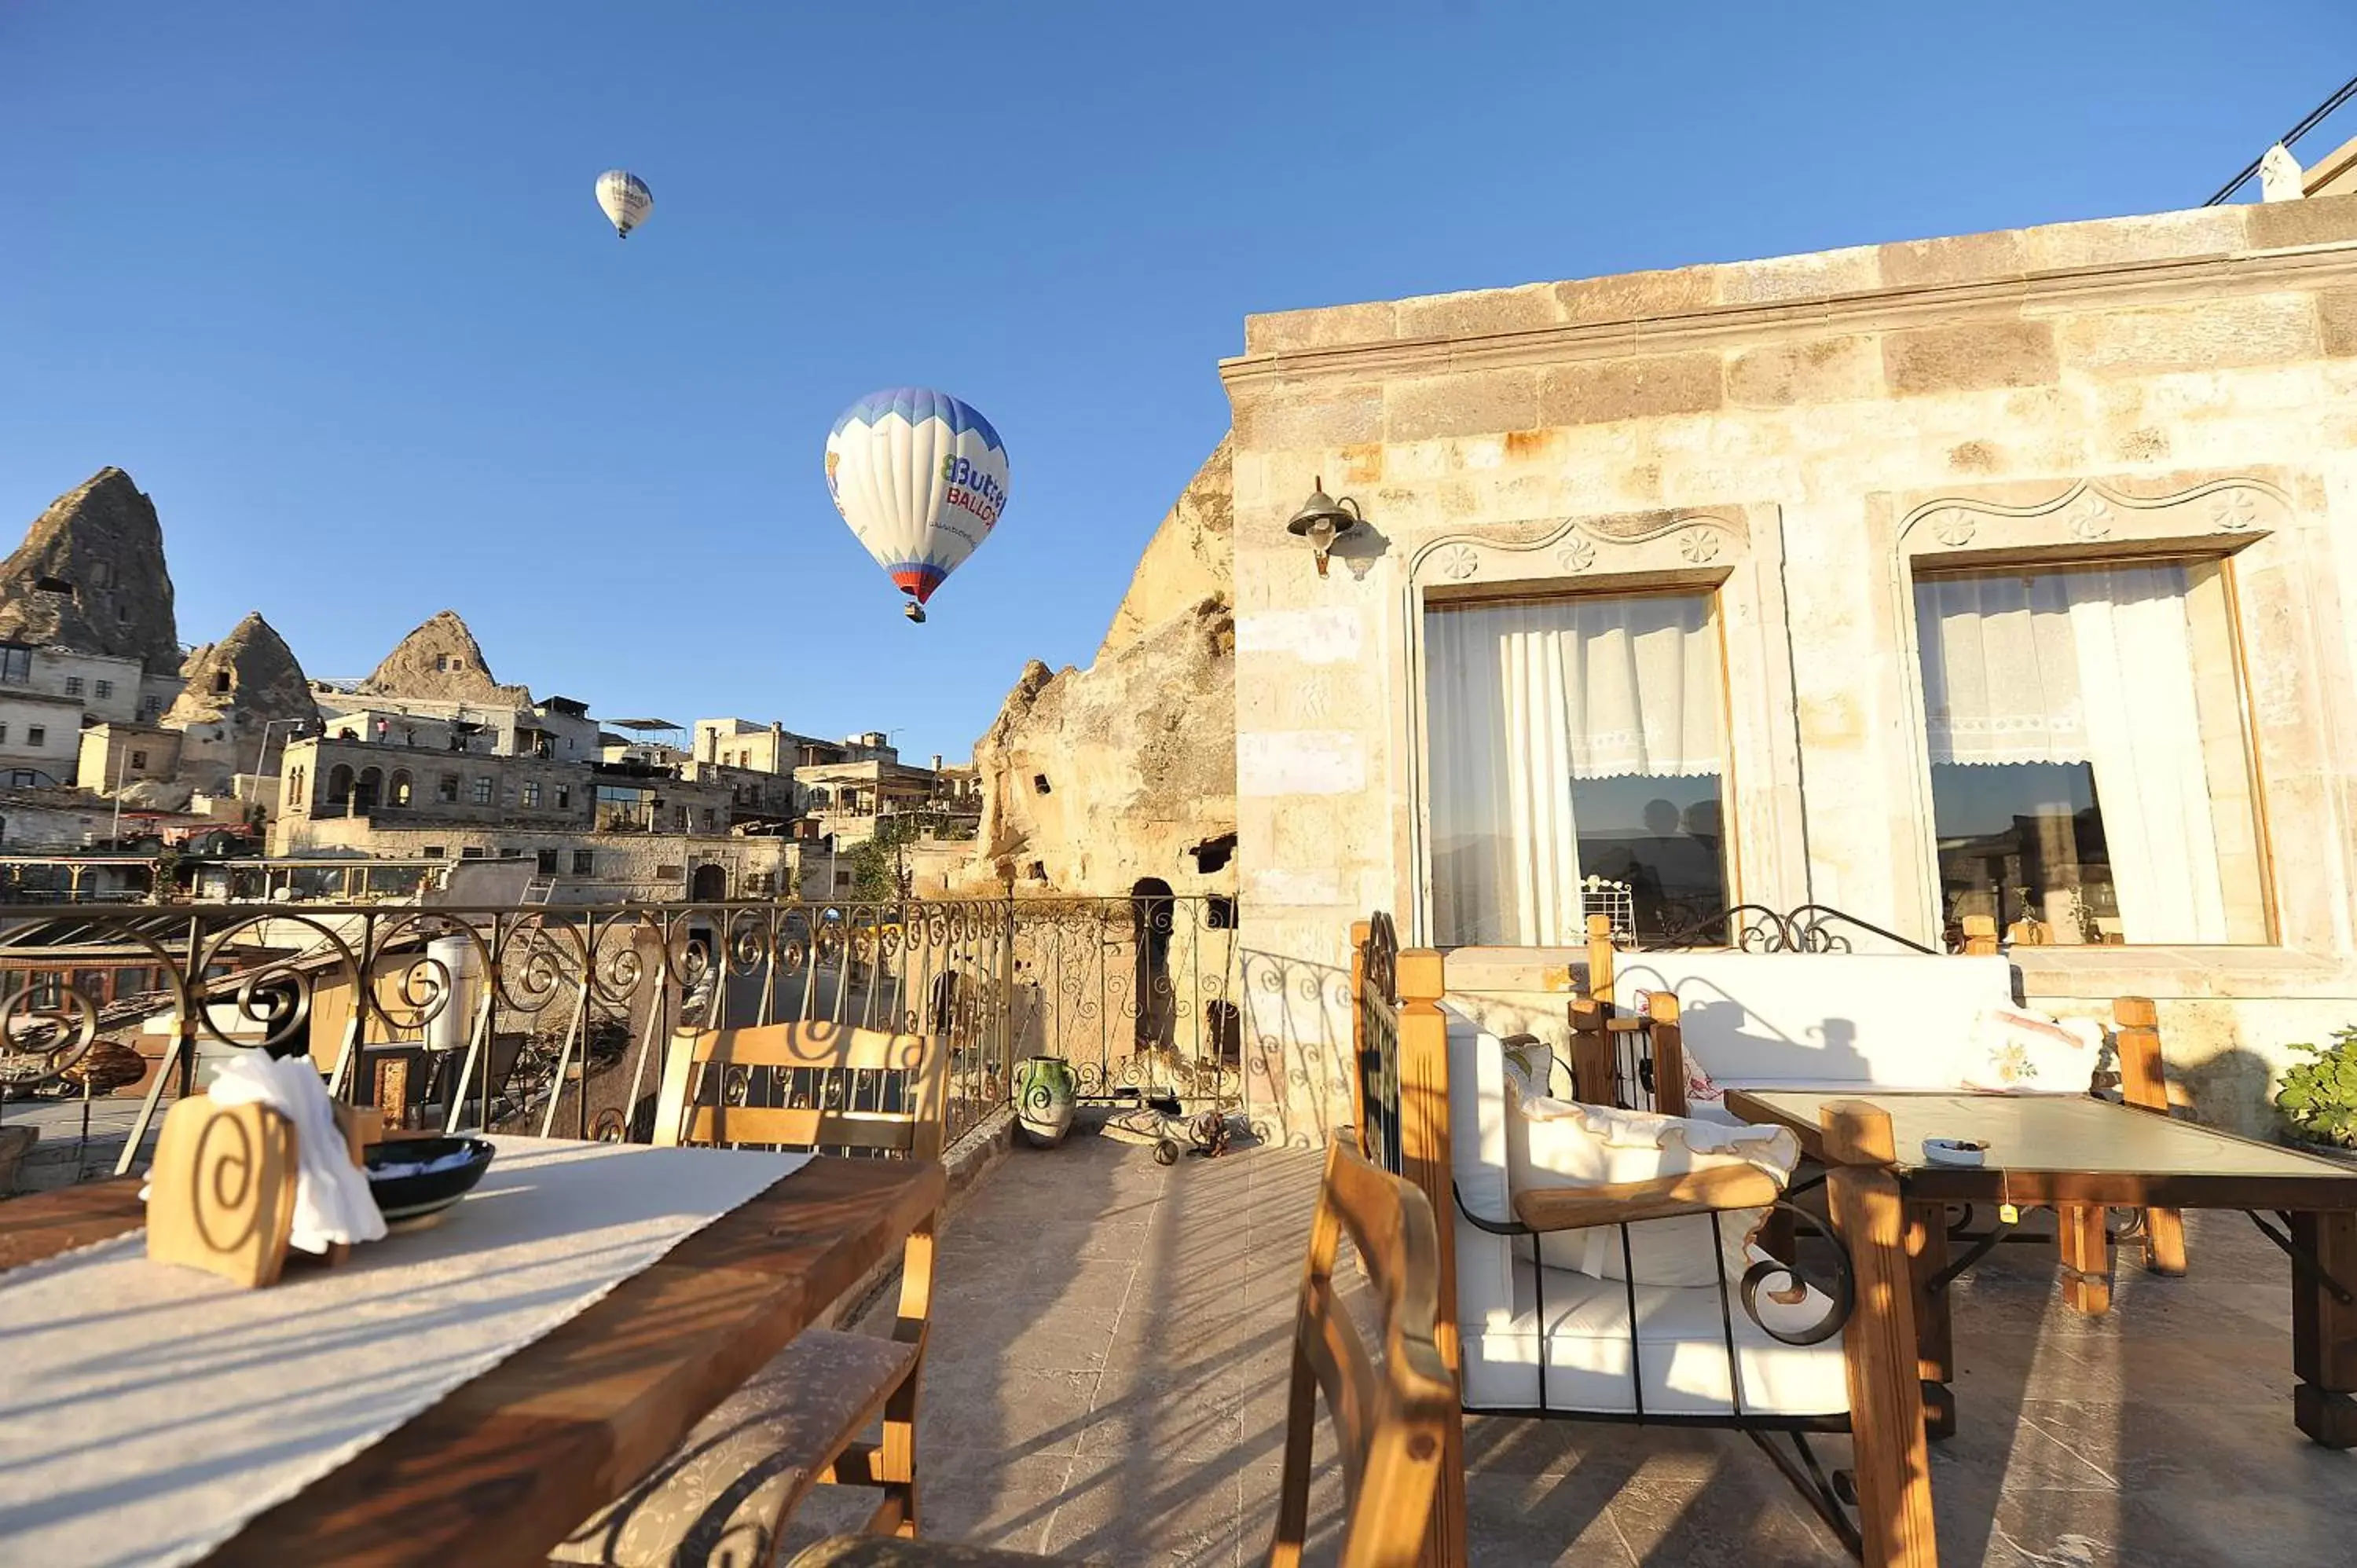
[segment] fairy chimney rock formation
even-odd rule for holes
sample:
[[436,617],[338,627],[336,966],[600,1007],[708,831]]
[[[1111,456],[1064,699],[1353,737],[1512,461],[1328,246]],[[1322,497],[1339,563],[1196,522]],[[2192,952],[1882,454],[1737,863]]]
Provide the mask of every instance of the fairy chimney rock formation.
[[1211,596],[1231,601],[1233,578],[1233,502],[1232,437],[1223,435],[1211,455],[1204,461],[1151,538],[1099,650],[1100,659],[1139,639],[1148,628]]
[[272,739],[283,745],[297,727],[316,727],[319,717],[307,677],[288,645],[258,612],[249,614],[221,641],[198,648],[181,667],[186,687],[161,720],[164,726],[183,731],[180,779],[214,793],[227,790],[231,774],[261,772]]
[[32,524],[23,542],[0,568],[0,639],[140,660],[149,673],[167,674],[180,663],[172,585],[167,570],[160,525],[155,507],[124,471],[110,466],[54,501]]
[[495,681],[481,650],[463,619],[453,610],[440,611],[404,637],[358,689],[361,694],[478,702],[508,701],[519,694],[515,690],[502,687]]
[[1236,829],[1232,508],[1228,443],[1223,438],[1156,532],[1092,666],[1052,672],[1041,661],[1030,660],[974,756],[985,796],[973,883],[1077,894],[1127,895],[1143,880],[1159,880],[1174,892],[1232,892],[1236,885],[1232,855]]

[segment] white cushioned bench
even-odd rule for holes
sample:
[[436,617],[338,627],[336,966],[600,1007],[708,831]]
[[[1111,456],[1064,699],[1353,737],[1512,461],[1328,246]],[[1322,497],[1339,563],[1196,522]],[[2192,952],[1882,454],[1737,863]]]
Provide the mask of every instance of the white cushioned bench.
[[[1760,1416],[1840,1418],[1849,1408],[1840,1335],[1806,1347],[1785,1344],[1765,1331],[1746,1313],[1734,1278],[1725,1287],[1635,1285],[1635,1343],[1641,1378],[1631,1376],[1631,1287],[1627,1282],[1534,1263],[1531,1240],[1487,1232],[1459,1214],[1454,1216],[1458,1319],[1463,1342],[1463,1402],[1479,1410],[1706,1417]],[[1446,1004],[1451,1161],[1458,1192],[1466,1209],[1495,1223],[1514,1221],[1508,1148],[1510,1103],[1501,1039]],[[1822,1321],[1832,1305],[1813,1290],[1787,1305],[1762,1291],[1756,1299],[1764,1317],[1797,1336]],[[1730,1386],[1729,1331],[1735,1345],[1736,1385]],[[1546,1371],[1543,1390],[1540,1368],[1543,1338]],[[1691,1226],[1689,1219],[1649,1222]]]
[[[1611,1000],[1620,1009],[1641,1012],[1641,995],[1668,992],[1675,996],[1683,1052],[1719,1087],[1948,1090],[2000,1087],[1983,1021],[1989,1013],[2017,1013],[2011,962],[2002,956],[1786,953],[1695,950],[1620,955],[1614,968]],[[2017,1090],[2085,1093],[2098,1058],[2099,1031],[2090,1036],[2081,1026],[2082,1048],[2048,1053],[2042,1074],[2036,1059],[2015,1064]],[[1725,1119],[1719,1105],[1689,1096],[1690,1114]]]

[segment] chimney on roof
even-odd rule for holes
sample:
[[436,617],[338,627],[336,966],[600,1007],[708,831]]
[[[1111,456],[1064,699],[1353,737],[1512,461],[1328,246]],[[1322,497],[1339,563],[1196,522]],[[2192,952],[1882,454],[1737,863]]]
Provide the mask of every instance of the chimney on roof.
[[942,754],[933,754],[931,760],[931,770],[937,773],[942,770],[943,763]]

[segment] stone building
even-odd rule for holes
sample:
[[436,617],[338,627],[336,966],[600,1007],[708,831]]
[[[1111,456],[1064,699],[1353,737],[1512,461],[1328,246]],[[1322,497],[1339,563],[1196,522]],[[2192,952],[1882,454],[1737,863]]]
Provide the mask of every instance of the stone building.
[[[1232,404],[1236,798],[1254,1098],[1306,1139],[1348,1117],[1342,1003],[1350,922],[1388,909],[1407,940],[1453,949],[1452,982],[1559,1032],[1562,975],[1591,898],[1658,934],[1717,906],[1826,904],[1935,947],[1967,912],[2001,918],[2030,1003],[2066,1015],[2096,1015],[2122,993],[2158,997],[2171,1071],[2212,1120],[2255,1127],[2287,1047],[2357,1019],[2357,197],[2328,197],[1878,245],[1754,262],[1255,316],[1222,374]],[[1286,523],[1319,485],[1363,513],[1320,565]]]

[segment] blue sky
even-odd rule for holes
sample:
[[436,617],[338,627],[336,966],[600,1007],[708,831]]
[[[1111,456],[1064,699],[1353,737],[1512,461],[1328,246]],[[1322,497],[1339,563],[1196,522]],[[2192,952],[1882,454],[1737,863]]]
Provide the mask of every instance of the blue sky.
[[[162,511],[185,641],[207,640],[259,607],[317,675],[363,674],[403,630],[446,606],[468,618],[501,678],[589,700],[603,716],[736,714],[821,734],[893,728],[905,752],[964,754],[1028,659],[1087,663],[1154,525],[1227,423],[1215,361],[1240,349],[1244,314],[2195,205],[2357,69],[2357,9],[2340,0],[2269,4],[1619,5],[1553,3],[687,5],[0,2],[0,139],[9,167],[0,263],[0,527],[11,537],[54,496],[109,462],[127,468]],[[1002,524],[915,628],[827,502],[821,452],[835,412],[874,386],[937,385],[982,408],[1009,442],[1013,496]],[[595,175],[619,164],[650,181],[658,205],[643,231],[618,244],[592,202]],[[2310,159],[2357,131],[2353,108],[2302,145]]]

